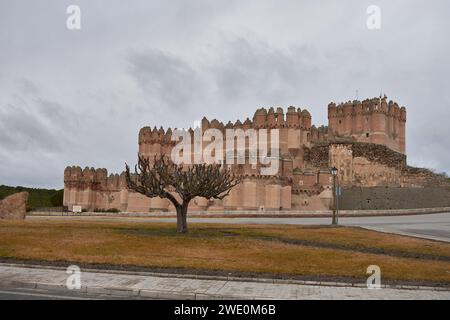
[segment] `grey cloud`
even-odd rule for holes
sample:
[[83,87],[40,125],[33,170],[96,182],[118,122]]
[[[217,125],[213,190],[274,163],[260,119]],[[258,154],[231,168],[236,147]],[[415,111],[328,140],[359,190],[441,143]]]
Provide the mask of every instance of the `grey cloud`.
[[44,118],[50,127],[58,128],[68,130],[73,130],[76,125],[79,124],[79,120],[80,116],[70,110],[67,110],[64,106],[59,103],[45,99],[45,98],[38,97],[35,100],[39,114]]
[[10,150],[26,150],[32,148],[39,148],[43,151],[54,152],[62,151],[62,146],[57,135],[52,132],[50,128],[43,123],[40,119],[22,107],[12,105],[8,105],[2,108],[0,120],[0,126],[2,134],[0,138],[2,142],[2,146],[6,146]]
[[168,53],[153,49],[142,52],[132,52],[129,57],[130,67],[130,72],[135,78],[145,94],[159,99],[166,107],[177,109],[190,104],[193,101],[197,99],[202,89],[203,84],[196,70],[184,61]]
[[16,81],[17,85],[17,90],[12,93],[11,103],[7,104],[0,109],[0,126],[2,134],[0,140],[3,142],[1,146],[6,146],[10,150],[36,150],[41,149],[42,151],[56,153],[64,151],[63,146],[70,145],[71,138],[64,133],[67,131],[73,130],[79,122],[79,116],[73,111],[69,110],[59,103],[45,98],[39,97],[40,91],[38,86],[33,81],[23,78]]
[[30,95],[34,95],[38,94],[39,90],[37,85],[32,81],[31,80],[26,78],[23,78],[16,81],[20,90],[23,94]]

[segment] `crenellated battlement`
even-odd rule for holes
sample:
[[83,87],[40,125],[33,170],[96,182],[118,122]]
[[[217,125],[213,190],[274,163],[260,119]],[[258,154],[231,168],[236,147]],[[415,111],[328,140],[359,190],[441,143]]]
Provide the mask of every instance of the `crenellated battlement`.
[[376,113],[381,113],[398,119],[401,121],[406,122],[406,107],[401,107],[395,102],[391,101],[387,102],[387,97],[385,96],[382,98],[376,98],[368,99],[361,101],[357,100],[342,102],[337,105],[332,101],[328,106],[328,118],[336,118],[349,116],[362,115],[370,115]]
[[[250,118],[246,118],[244,122],[237,120],[234,123],[230,121],[226,124],[216,119],[208,120],[205,116],[201,121],[202,130],[204,131],[208,129],[217,129],[225,133],[225,129],[241,129],[245,130],[250,129],[267,129],[296,128],[306,130],[311,130],[311,114],[305,109],[296,108],[291,105],[285,115],[281,107],[267,109],[263,108],[258,109],[255,113],[252,121]],[[147,126],[140,129],[138,140],[139,144],[148,144],[155,143],[163,145],[173,145],[174,143],[171,138],[173,131],[170,127],[166,130],[161,126],[158,130],[155,125],[152,130],[151,126]],[[187,129],[193,134],[193,128]]]
[[[308,139],[312,142],[320,141],[327,138],[327,127],[320,127],[320,129],[311,126],[311,114],[305,109],[296,108],[292,106],[288,108],[286,115],[281,107],[267,109],[263,108],[256,110],[252,120],[247,117],[242,123],[239,119],[234,122],[228,121],[226,124],[216,119],[208,120],[205,116],[201,121],[202,133],[209,129],[216,129],[222,131],[225,140],[226,134],[226,130],[232,129],[233,130],[240,129],[244,130],[253,129],[265,129],[269,130],[278,128],[285,141],[289,135],[292,143],[284,143],[284,148],[283,152],[287,152],[287,148],[300,148],[300,144],[310,143]],[[139,153],[147,156],[152,159],[154,155],[161,154],[169,154],[176,143],[177,142],[170,140],[174,130],[170,128],[166,130],[162,127],[159,128],[146,126],[140,130],[138,139],[139,145]],[[194,130],[190,128],[186,130],[191,134],[191,141],[194,142]],[[297,142],[293,142],[294,136],[298,136]],[[291,133],[287,133],[289,130],[298,132],[295,134]],[[284,141],[280,141],[282,146]]]
[[138,140],[139,144],[144,143],[153,143],[172,144],[173,142],[171,140],[172,130],[173,129],[169,128],[165,131],[163,127],[160,127],[160,129],[157,129],[156,126],[152,129],[148,126],[142,128],[139,132],[139,136]]
[[320,143],[328,141],[328,126],[323,126],[317,127],[313,125],[310,130],[310,142],[313,143]]
[[126,185],[125,177],[125,173],[123,171],[120,175],[118,174],[112,174],[108,175],[107,169],[103,168],[98,168],[98,169],[86,167],[83,169],[78,166],[67,166],[64,172],[64,182],[65,188],[72,188],[84,190],[86,189],[97,190],[119,190]]
[[277,107],[276,111],[273,107],[272,107],[267,110],[265,108],[261,108],[256,111],[253,118],[253,128],[264,128],[268,129],[275,128],[300,128],[308,131],[311,127],[311,115],[306,109],[302,110],[293,106],[289,106],[286,115],[281,107]]

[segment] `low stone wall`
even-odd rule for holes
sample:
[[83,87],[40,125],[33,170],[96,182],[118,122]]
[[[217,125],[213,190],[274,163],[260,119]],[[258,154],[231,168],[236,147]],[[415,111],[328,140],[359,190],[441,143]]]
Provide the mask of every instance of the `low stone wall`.
[[384,210],[407,209],[450,207],[450,187],[429,187],[421,188],[405,187],[401,188],[371,187],[353,187],[344,190],[340,199],[340,208],[346,210]]
[[[189,218],[198,217],[214,217],[218,218],[223,217],[227,218],[250,217],[268,217],[291,218],[297,218],[332,217],[332,210],[322,210],[320,211],[268,211],[264,212],[256,211],[228,211],[206,212],[190,212],[188,215]],[[376,216],[390,216],[411,215],[428,214],[450,212],[450,206],[448,207],[425,208],[407,209],[385,210],[339,210],[339,217],[353,217]],[[39,212],[29,212],[27,216],[52,216],[97,217],[150,217],[173,218],[177,215],[173,212],[149,212],[145,213],[129,212],[112,213],[104,212],[103,213],[95,212],[71,213]]]

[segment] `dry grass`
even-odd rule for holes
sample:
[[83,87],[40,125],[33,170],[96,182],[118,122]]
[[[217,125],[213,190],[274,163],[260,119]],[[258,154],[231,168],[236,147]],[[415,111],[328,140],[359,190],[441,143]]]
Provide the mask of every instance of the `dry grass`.
[[176,234],[173,223],[88,222],[84,221],[34,221],[12,222],[0,221],[0,258],[54,261],[75,261],[81,263],[93,263],[137,266],[254,273],[268,273],[282,275],[366,278],[366,268],[371,264],[379,265],[382,271],[382,279],[389,280],[428,282],[437,282],[450,285],[450,244],[380,233],[357,228],[342,227],[338,228],[307,226],[280,226],[201,224],[190,224],[190,233],[185,235]]

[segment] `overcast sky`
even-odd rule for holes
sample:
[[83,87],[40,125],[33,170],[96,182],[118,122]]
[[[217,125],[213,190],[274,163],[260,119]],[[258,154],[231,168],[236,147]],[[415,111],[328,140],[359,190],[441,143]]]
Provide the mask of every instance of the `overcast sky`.
[[[357,90],[359,98],[378,96],[381,90],[391,99],[407,107],[407,152],[409,164],[450,172],[450,59],[449,22],[450,4],[448,0],[329,1],[197,0],[181,1],[117,0],[46,0],[38,1],[0,0],[0,184],[63,188],[63,169],[68,165],[104,167],[110,172],[122,172],[125,162],[136,162],[138,130],[143,126],[187,127],[204,116],[224,121],[251,118],[256,108],[275,106],[308,108],[316,125],[327,124],[327,106],[330,101],[354,100]],[[81,7],[81,30],[68,30],[66,9],[72,3]],[[373,3],[381,8],[381,30],[368,30],[366,8]]]

